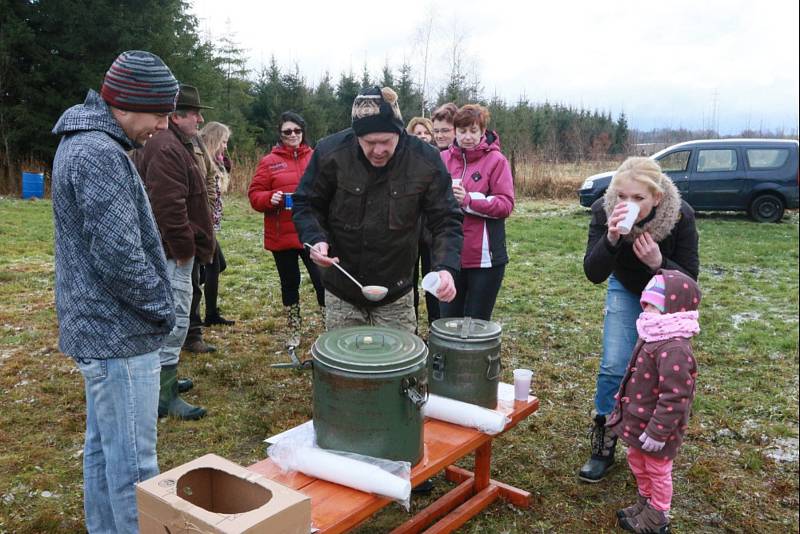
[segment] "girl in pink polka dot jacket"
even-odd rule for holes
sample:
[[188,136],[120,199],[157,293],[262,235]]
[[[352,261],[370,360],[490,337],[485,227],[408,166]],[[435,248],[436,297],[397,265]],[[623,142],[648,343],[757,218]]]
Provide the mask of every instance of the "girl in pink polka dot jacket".
[[636,479],[639,493],[637,503],[617,512],[620,525],[625,530],[642,533],[648,532],[663,533],[669,531],[669,516],[672,494],[672,463],[680,447],[687,425],[694,396],[697,367],[692,351],[691,338],[700,331],[697,310],[701,296],[700,289],[692,278],[676,270],[659,270],[646,286],[640,300],[643,310],[637,321],[639,338],[617,395],[615,408],[606,426],[628,445],[628,463]]

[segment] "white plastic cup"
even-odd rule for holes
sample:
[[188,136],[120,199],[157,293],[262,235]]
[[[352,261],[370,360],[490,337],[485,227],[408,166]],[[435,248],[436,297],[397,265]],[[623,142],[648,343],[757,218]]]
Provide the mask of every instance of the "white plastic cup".
[[518,401],[527,401],[531,386],[533,371],[528,369],[516,369],[513,371],[514,383],[514,398]]
[[617,228],[619,231],[620,235],[625,235],[629,234],[632,228],[635,223],[640,211],[640,206],[636,202],[626,201],[625,203],[628,208],[628,211],[624,219],[617,224]]
[[441,281],[438,272],[430,272],[424,276],[422,280],[422,288],[436,297]]

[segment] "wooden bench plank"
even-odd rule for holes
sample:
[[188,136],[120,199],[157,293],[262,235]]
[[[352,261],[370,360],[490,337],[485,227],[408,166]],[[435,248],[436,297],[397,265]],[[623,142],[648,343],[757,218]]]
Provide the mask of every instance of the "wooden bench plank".
[[[495,480],[491,478],[490,485],[497,486],[500,490],[500,495],[503,499],[520,508],[526,508],[530,507],[531,499],[531,493],[526,491]],[[445,476],[447,480],[458,484],[466,480],[470,480],[474,477],[473,473],[465,469],[455,466],[448,466],[445,470]]]
[[499,495],[499,488],[495,486],[488,486],[454,510],[430,528],[424,532],[427,534],[447,534],[452,532],[464,524],[491,504]]
[[434,521],[445,515],[464,502],[473,494],[473,479],[469,479],[464,481],[458,486],[441,497],[407,521],[395,529],[391,531],[391,534],[416,534],[420,532]]
[[269,457],[248,467],[248,469],[263,475],[270,479],[293,489],[298,490],[317,480],[297,471],[283,472]]

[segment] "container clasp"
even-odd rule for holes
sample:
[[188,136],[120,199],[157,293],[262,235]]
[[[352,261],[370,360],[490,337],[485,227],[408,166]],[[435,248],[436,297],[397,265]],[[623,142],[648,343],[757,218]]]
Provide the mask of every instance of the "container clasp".
[[[487,362],[488,364],[486,374],[486,378],[491,381],[498,379],[501,373],[502,367],[501,358],[499,352],[496,356],[488,355],[487,358]],[[495,369],[493,374],[493,366]]]
[[427,383],[424,379],[418,381],[416,377],[407,378],[403,378],[401,385],[403,393],[410,399],[415,406],[421,409],[427,402],[429,394]]
[[439,381],[445,380],[444,379],[445,355],[441,353],[436,353],[432,355],[432,376],[434,380]]

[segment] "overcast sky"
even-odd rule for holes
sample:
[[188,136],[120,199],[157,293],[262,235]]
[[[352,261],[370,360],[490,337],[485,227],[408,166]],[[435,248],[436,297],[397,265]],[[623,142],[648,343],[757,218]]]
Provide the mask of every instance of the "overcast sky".
[[615,118],[624,110],[632,127],[647,130],[658,127],[683,127],[695,129],[717,125],[722,133],[737,133],[746,128],[798,131],[799,69],[798,0],[726,1],[586,1],[474,0],[375,2],[340,0],[255,3],[243,0],[192,0],[194,14],[198,17],[202,34],[213,41],[228,32],[245,51],[251,68],[256,72],[274,56],[283,70],[293,70],[296,64],[311,86],[328,70],[335,82],[342,71],[353,71],[359,78],[365,64],[375,78],[387,62],[396,70],[405,60],[414,67],[417,80],[422,81],[424,46],[419,36],[430,20],[434,20],[428,65],[429,97],[446,82],[454,43],[458,43],[465,65],[479,76],[485,97],[497,94],[512,104],[523,94],[530,102],[552,102],[612,112]]

